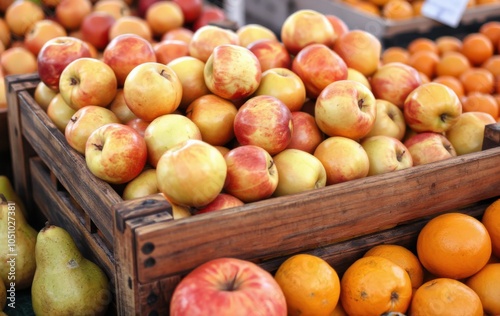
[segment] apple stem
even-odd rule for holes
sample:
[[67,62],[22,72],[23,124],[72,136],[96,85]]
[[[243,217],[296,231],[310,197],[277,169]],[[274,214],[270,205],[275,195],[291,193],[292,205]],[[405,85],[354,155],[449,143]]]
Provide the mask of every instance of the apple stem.
[[103,147],[102,145],[96,144],[92,144],[98,149],[96,150],[102,151]]
[[164,77],[169,80],[171,80],[170,75],[166,72],[165,71],[163,68],[160,73],[160,75]]
[[358,101],[358,105],[360,109],[362,109],[364,102],[364,100],[363,99],[359,99]]
[[397,159],[400,163],[402,161],[402,157],[403,157],[406,151],[404,150],[398,154],[397,155]]
[[71,78],[71,85],[74,86],[78,84],[78,80],[74,79],[76,78]]
[[232,279],[228,285],[226,289],[227,291],[231,291],[235,290],[235,286],[237,277],[237,275],[235,274]]
[[440,118],[442,122],[446,122],[447,114],[442,114],[441,113]]

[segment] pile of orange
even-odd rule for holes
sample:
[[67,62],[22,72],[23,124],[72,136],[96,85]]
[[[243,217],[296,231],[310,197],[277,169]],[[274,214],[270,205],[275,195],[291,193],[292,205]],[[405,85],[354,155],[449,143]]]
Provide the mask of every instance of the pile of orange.
[[444,84],[453,89],[462,102],[464,112],[477,111],[489,113],[495,121],[500,121],[500,21],[490,21],[481,25],[477,32],[468,34],[461,38],[450,36],[442,36],[435,39],[420,37],[413,40],[405,47],[390,47],[383,51],[381,57],[382,64],[395,61],[402,62],[413,67],[419,71],[424,82],[433,81]]
[[320,257],[308,254],[295,255],[284,261],[275,274],[275,278],[285,294],[289,315],[322,315],[329,316],[352,315],[372,315],[377,316],[393,312],[415,316],[422,315],[500,315],[500,230],[500,199],[488,206],[480,220],[464,213],[452,212],[437,215],[426,224],[419,233],[414,251],[397,244],[380,244],[371,248],[360,258],[352,263],[341,275],[326,261]]

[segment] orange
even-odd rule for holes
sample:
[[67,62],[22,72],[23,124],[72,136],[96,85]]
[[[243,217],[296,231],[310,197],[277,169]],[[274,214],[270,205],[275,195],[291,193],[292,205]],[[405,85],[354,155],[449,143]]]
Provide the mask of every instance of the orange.
[[491,115],[495,120],[498,120],[500,111],[499,106],[497,101],[493,95],[477,92],[473,92],[461,99],[462,103],[462,108],[463,112],[473,112],[477,111],[487,113]]
[[348,314],[347,314],[342,306],[341,302],[339,301],[337,305],[333,311],[329,316],[348,316]]
[[489,71],[495,76],[500,76],[500,55],[493,55],[483,63],[481,67]]
[[382,52],[381,57],[382,64],[386,64],[392,62],[400,62],[406,64],[407,64],[410,56],[409,52],[404,48],[396,46],[391,46],[393,47],[389,47]]
[[500,198],[487,207],[482,217],[481,221],[486,228],[490,236],[492,244],[493,255],[500,258]]
[[282,263],[275,274],[275,279],[280,286],[286,298],[288,311],[288,315],[322,315],[329,316],[335,308],[339,300],[340,286],[340,281],[337,273],[326,261],[319,257],[307,254],[297,254],[289,258]]
[[480,29],[479,27],[479,32],[484,35],[488,37],[492,43],[494,47],[497,47],[500,41],[500,22],[498,21],[490,21],[481,25]]
[[472,92],[492,93],[494,90],[494,84],[495,80],[493,74],[486,69],[482,68],[474,67],[466,70],[459,76],[459,80],[463,83],[464,89],[466,95]]
[[389,0],[382,8],[381,12],[383,17],[387,19],[396,20],[403,20],[412,18],[414,14],[412,5],[408,1],[404,0]]
[[471,67],[469,60],[460,52],[451,51],[443,54],[438,62],[436,66],[436,75],[439,76],[448,75],[453,76],[458,78],[463,72]]
[[360,1],[350,4],[355,8],[364,12],[365,13],[373,15],[380,16],[381,14],[379,7],[375,5],[372,3],[364,1]]
[[341,291],[340,298],[342,306],[348,315],[355,315],[378,316],[387,312],[397,312],[404,313],[410,304],[412,293],[411,279],[405,270],[390,260],[379,256],[367,256],[359,259],[349,266],[342,277],[341,282]]
[[478,272],[488,261],[491,255],[491,241],[485,226],[477,219],[470,215],[454,212],[439,215],[427,222],[420,232],[417,239],[417,255],[422,265],[431,273],[439,277],[458,279],[466,278]]
[[436,66],[440,59],[438,54],[434,52],[425,50],[421,50],[411,54],[408,61],[408,65],[412,66],[417,70],[423,73],[430,79],[435,78]]
[[494,48],[492,43],[490,39],[485,35],[481,33],[470,33],[463,38],[462,43],[462,48],[461,50],[462,54],[468,58],[471,64],[476,66],[480,65],[484,62],[494,54]]
[[435,53],[439,53],[438,48],[435,42],[432,40],[428,38],[423,37],[419,37],[410,41],[407,47],[408,50],[410,54],[412,54],[416,52],[416,51],[425,50],[431,51]]
[[452,51],[460,51],[462,46],[462,42],[459,38],[452,36],[448,36],[444,35],[437,38],[436,38],[435,42],[437,46],[440,55],[442,55],[447,52]]
[[420,16],[422,15],[421,10],[424,3],[424,0],[417,0],[412,2],[411,2],[413,9],[414,16]]
[[472,276],[466,281],[466,285],[476,292],[480,299],[485,313],[489,315],[500,315],[500,263],[491,263],[487,265],[477,273]]
[[463,283],[454,279],[444,278],[436,278],[425,283],[415,291],[408,314],[414,316],[446,315],[453,316],[459,315],[476,316],[483,316],[483,310],[479,296],[473,290]]
[[453,90],[457,95],[460,99],[465,95],[464,89],[462,84],[460,80],[455,77],[451,76],[439,76],[435,78],[431,81],[443,84],[447,86]]
[[412,252],[408,249],[400,245],[392,244],[382,244],[373,247],[368,250],[364,255],[364,257],[371,256],[380,256],[388,259],[395,263],[404,269],[408,274],[411,280],[412,288],[418,288],[423,282],[423,278],[424,274],[422,265],[421,265],[417,256]]

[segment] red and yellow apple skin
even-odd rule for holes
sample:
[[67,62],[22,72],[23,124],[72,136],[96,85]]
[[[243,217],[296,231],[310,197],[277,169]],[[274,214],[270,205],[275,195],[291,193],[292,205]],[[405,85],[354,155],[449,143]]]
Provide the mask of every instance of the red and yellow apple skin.
[[441,133],[429,132],[424,132],[420,133],[417,133],[405,140],[404,144],[408,149],[411,154],[413,161],[413,165],[416,166],[426,164],[443,160],[457,156],[456,151],[451,142]]

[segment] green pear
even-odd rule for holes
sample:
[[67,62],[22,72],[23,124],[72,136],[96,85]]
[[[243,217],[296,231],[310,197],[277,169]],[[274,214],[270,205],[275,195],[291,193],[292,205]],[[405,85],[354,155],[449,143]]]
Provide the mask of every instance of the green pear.
[[6,288],[14,287],[16,290],[28,289],[31,285],[36,267],[35,257],[34,259],[36,238],[38,233],[26,220],[22,212],[20,211],[18,202],[8,201],[2,193],[0,195],[0,276]]
[[4,195],[8,201],[12,201],[15,202],[17,207],[22,211],[25,218],[29,217],[28,216],[23,200],[19,197],[13,188],[9,178],[8,177],[4,175],[0,175],[0,194]]
[[31,289],[33,309],[36,315],[105,315],[112,298],[108,279],[104,272],[94,263],[83,257],[70,234],[64,228],[48,224],[38,233],[35,251],[37,266]]

